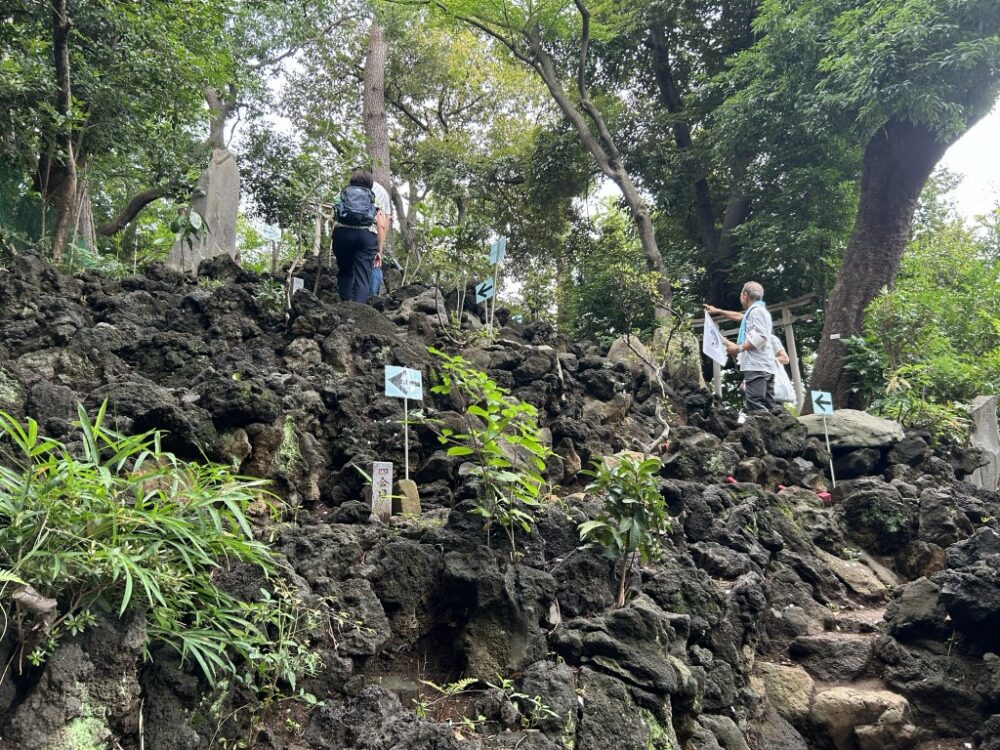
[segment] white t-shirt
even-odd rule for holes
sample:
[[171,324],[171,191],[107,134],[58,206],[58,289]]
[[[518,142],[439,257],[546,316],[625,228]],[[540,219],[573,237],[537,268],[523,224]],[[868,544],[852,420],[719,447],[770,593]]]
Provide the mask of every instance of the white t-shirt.
[[[378,182],[374,182],[372,189],[375,197],[374,202],[375,206],[383,212],[387,219],[391,221],[393,214],[391,200],[387,189]],[[371,224],[369,228],[373,233],[377,233],[377,229],[376,224]]]

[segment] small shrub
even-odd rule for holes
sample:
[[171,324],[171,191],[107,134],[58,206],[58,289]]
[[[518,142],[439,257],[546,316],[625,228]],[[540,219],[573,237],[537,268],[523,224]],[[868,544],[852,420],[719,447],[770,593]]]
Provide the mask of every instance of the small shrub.
[[586,472],[594,478],[586,491],[599,495],[604,501],[604,510],[596,519],[582,523],[578,528],[581,539],[591,545],[603,547],[607,555],[618,562],[618,583],[615,607],[624,607],[627,582],[637,559],[647,562],[658,557],[661,550],[660,537],[671,530],[665,503],[658,487],[657,476],[661,462],[656,458],[638,459],[625,456],[613,466],[601,461],[594,461],[594,470]]
[[304,641],[303,607],[274,581],[274,594],[262,592],[259,602],[240,601],[216,585],[215,574],[234,563],[252,565],[269,577],[275,568],[271,551],[255,538],[245,513],[251,502],[268,501],[263,481],[238,476],[221,464],[185,462],[161,450],[158,432],[126,437],[103,426],[106,404],[91,421],[82,406],[77,411],[82,456],[73,455],[59,442],[40,436],[37,423],[29,418],[24,426],[8,414],[0,414],[0,598],[11,587],[49,603],[43,617],[29,607],[0,605],[3,621],[12,623],[21,657],[40,665],[67,633],[73,635],[95,622],[98,611],[117,617],[130,610],[146,617],[147,648],[156,643],[176,650],[184,661],[196,664],[213,686],[237,675],[239,665],[250,664],[251,682],[264,690],[279,683],[295,685],[295,676],[316,669]]
[[425,422],[436,432],[441,443],[447,445],[449,456],[467,456],[481,485],[476,512],[486,519],[488,535],[493,522],[498,523],[508,537],[512,559],[516,556],[515,532],[517,528],[530,533],[534,519],[532,512],[541,500],[547,458],[552,452],[540,442],[536,407],[519,401],[460,356],[451,356],[434,349],[428,350],[442,361],[440,383],[431,389],[434,393],[451,395],[460,405],[466,425],[466,433],[457,433],[430,420]]

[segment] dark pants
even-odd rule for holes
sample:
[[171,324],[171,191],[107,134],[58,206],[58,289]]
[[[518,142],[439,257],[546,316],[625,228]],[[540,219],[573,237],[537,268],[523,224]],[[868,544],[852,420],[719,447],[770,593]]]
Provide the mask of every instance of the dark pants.
[[758,411],[774,412],[780,406],[774,397],[774,375],[768,372],[760,371],[743,371],[745,390],[745,400],[747,412]]
[[366,228],[336,226],[332,237],[333,251],[338,263],[338,290],[342,300],[366,303],[372,286],[371,280],[374,258],[377,248],[377,235]]

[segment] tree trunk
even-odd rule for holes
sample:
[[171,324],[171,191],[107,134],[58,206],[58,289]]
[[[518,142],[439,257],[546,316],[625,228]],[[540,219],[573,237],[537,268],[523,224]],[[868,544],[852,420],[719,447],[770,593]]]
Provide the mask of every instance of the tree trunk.
[[75,161],[75,150],[73,137],[71,75],[68,37],[71,24],[67,8],[67,0],[51,0],[54,62],[58,89],[56,111],[67,119],[57,139],[61,152],[58,159],[64,167],[63,179],[52,198],[57,214],[53,231],[52,258],[55,263],[62,259],[69,234],[75,223],[77,206],[77,171]]
[[[850,376],[843,369],[845,347],[842,340],[862,333],[865,308],[883,287],[891,284],[899,269],[901,258],[909,238],[913,216],[920,193],[927,179],[952,141],[942,141],[926,126],[899,120],[892,120],[871,138],[864,153],[858,206],[852,232],[834,287],[826,305],[824,325],[810,388],[832,392],[836,408],[864,408],[864,404],[856,393],[852,393]],[[806,399],[804,412],[811,411],[810,399]]]
[[[709,264],[709,298],[714,305],[725,306],[728,294],[730,275],[739,258],[739,249],[734,240],[733,232],[747,220],[750,214],[750,201],[743,190],[742,183],[745,173],[743,167],[734,170],[733,185],[723,218],[723,226],[716,246],[711,254],[712,259]],[[740,285],[746,280],[739,280]]]
[[402,196],[396,185],[392,185],[390,192],[394,207],[395,223],[398,228],[399,234],[407,260],[419,264],[420,260],[420,255],[414,232],[414,226],[416,222],[416,206],[417,202],[414,198],[413,190],[411,184],[410,189],[409,211],[407,211],[403,201]]
[[376,181],[390,192],[392,186],[390,166],[388,124],[385,103],[385,75],[388,53],[388,43],[382,27],[373,21],[370,28],[363,86],[363,121],[365,133],[367,153],[372,163],[372,171]]

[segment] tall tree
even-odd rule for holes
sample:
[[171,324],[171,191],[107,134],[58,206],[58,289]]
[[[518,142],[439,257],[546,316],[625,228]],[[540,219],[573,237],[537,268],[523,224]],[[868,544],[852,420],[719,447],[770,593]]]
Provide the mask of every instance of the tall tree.
[[392,190],[389,144],[389,132],[385,101],[385,75],[389,47],[384,28],[376,21],[372,21],[369,32],[367,51],[364,68],[363,105],[362,115],[366,139],[366,148],[372,164],[375,179],[388,190]]
[[827,304],[812,388],[831,391],[838,406],[862,406],[843,367],[844,339],[861,333],[865,308],[880,290],[894,281],[909,234],[920,191],[947,147],[990,110],[1000,87],[1000,4],[987,0],[940,2],[932,0],[767,0],[755,28],[764,38],[742,61],[761,74],[740,94],[745,97],[771,96],[775,88],[793,86],[805,113],[818,133],[850,132],[864,146],[857,210],[844,257]]
[[587,151],[595,161],[601,173],[617,186],[630,212],[649,270],[655,272],[660,299],[656,309],[657,320],[668,319],[672,295],[671,282],[658,245],[649,205],[625,165],[622,151],[608,124],[608,120],[591,91],[593,61],[591,57],[592,29],[595,25],[591,9],[584,0],[537,4],[530,2],[514,2],[498,5],[490,0],[442,0],[437,3],[455,18],[472,26],[504,45],[513,56],[532,69],[543,82],[562,114],[572,125]]

